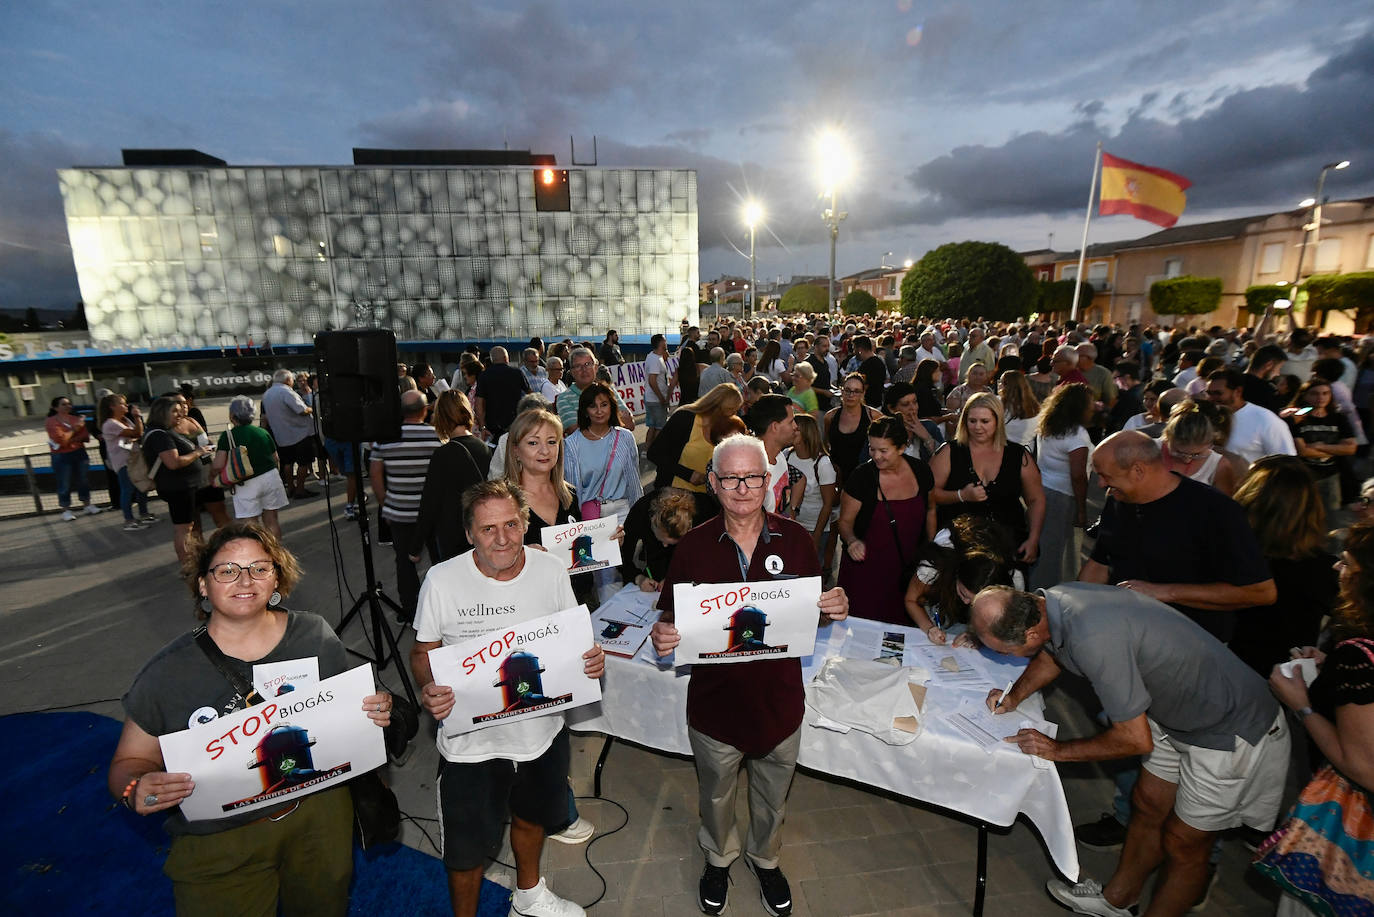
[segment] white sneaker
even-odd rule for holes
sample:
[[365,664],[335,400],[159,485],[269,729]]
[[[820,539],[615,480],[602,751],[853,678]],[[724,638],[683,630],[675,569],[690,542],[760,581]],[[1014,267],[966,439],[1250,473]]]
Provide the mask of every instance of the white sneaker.
[[85,506],[84,513],[86,515],[93,515],[100,514],[103,510],[94,504]]
[[565,844],[574,845],[583,843],[590,839],[595,832],[595,826],[588,820],[580,816],[561,833],[549,835],[549,839]]
[[63,511],[61,518],[64,521],[73,521],[77,518],[75,513],[74,513],[69,509]]
[[1076,913],[1101,917],[1134,917],[1137,909],[1117,907],[1106,900],[1102,893],[1102,885],[1094,879],[1086,879],[1073,885],[1058,879],[1052,879],[1046,883],[1047,892],[1060,903]]
[[558,897],[547,886],[542,876],[539,882],[534,888],[526,890],[516,889],[513,893],[509,917],[585,917],[585,910],[573,902]]

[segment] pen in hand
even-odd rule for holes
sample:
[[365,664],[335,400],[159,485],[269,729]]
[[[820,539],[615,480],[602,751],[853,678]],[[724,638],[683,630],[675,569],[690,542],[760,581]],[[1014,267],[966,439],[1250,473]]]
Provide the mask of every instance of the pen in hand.
[[1015,679],[1009,680],[994,706],[994,711],[1000,709],[1004,701],[1009,694],[1013,686]]

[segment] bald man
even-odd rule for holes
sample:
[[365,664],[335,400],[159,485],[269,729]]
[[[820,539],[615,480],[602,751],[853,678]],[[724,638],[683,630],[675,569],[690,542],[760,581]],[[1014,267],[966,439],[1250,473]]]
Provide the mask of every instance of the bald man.
[[1277,598],[1275,583],[1242,508],[1220,491],[1172,472],[1164,466],[1158,443],[1137,431],[1124,431],[1105,438],[1092,455],[1092,465],[1108,494],[1097,542],[1080,572],[1079,581],[1123,586],[1169,604],[1225,642],[1233,635],[1235,610],[1272,604]]
[[478,378],[474,408],[475,418],[478,430],[486,429],[493,440],[505,432],[515,417],[517,403],[521,397],[531,391],[530,385],[525,373],[509,364],[508,354],[504,347],[496,346],[489,353],[491,364]]

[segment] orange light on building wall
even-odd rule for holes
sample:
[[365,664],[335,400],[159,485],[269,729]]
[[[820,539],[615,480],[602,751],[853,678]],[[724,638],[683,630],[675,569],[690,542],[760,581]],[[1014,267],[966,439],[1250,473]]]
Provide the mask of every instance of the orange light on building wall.
[[554,171],[551,169],[544,169],[541,173],[542,182],[546,185],[552,185],[555,179]]

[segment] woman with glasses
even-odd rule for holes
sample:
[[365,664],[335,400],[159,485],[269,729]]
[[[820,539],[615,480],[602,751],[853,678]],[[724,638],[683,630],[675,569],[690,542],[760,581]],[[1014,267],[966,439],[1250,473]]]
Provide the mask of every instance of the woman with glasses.
[[1208,411],[1225,410],[1216,408],[1209,403],[1188,399],[1175,406],[1166,425],[1161,444],[1161,454],[1166,468],[1197,481],[1210,485],[1228,495],[1234,493],[1238,479],[1233,466],[1215,445],[1219,438],[1216,428],[1208,415]]
[[[155,521],[156,517],[148,512],[147,495],[133,486],[127,471],[128,456],[131,449],[136,448],[145,431],[141,414],[131,408],[125,396],[112,393],[102,398],[98,407],[97,418],[102,438],[105,442],[109,465],[116,474],[120,485],[120,505],[125,521],[123,531],[138,531]],[[139,506],[140,518],[134,518],[133,505],[136,500]]]
[[[321,680],[351,669],[344,647],[327,623],[312,613],[286,610],[280,603],[300,579],[298,562],[271,533],[257,525],[234,523],[189,546],[183,573],[201,626],[166,645],[141,670],[123,699],[126,721],[109,769],[108,790],[137,815],[166,814],[164,828],[173,838],[163,872],[172,880],[177,914],[225,913],[228,900],[241,912],[311,915],[346,913],[352,862],[353,811],[348,787],[337,786],[307,795],[294,795],[276,806],[210,820],[188,821],[177,807],[196,791],[195,774],[166,772],[158,737],[196,727],[263,701],[254,690],[246,698],[209,654],[243,683],[252,685],[254,666],[306,659],[315,660]],[[379,729],[390,722],[392,700],[385,692],[364,697],[361,707]],[[203,649],[198,639],[203,631],[212,645]]]
[[868,406],[865,401],[867,382],[861,373],[851,372],[844,377],[841,387],[841,405],[826,414],[824,426],[829,453],[842,486],[846,476],[868,458],[869,429],[871,424],[882,418],[881,412]]
[[838,529],[844,547],[837,584],[849,596],[856,616],[894,624],[911,624],[904,602],[908,581],[914,570],[933,521],[928,518],[933,505],[930,499],[934,481],[927,463],[903,453],[909,438],[904,422],[898,417],[880,417],[868,429],[870,459],[853,470],[844,480]]
[[71,508],[71,492],[74,486],[83,504],[85,515],[99,514],[102,510],[92,503],[88,478],[89,460],[86,448],[90,435],[83,417],[73,412],[71,399],[60,395],[52,400],[45,425],[50,451],[50,462],[56,481],[56,490],[64,522],[77,519]]

